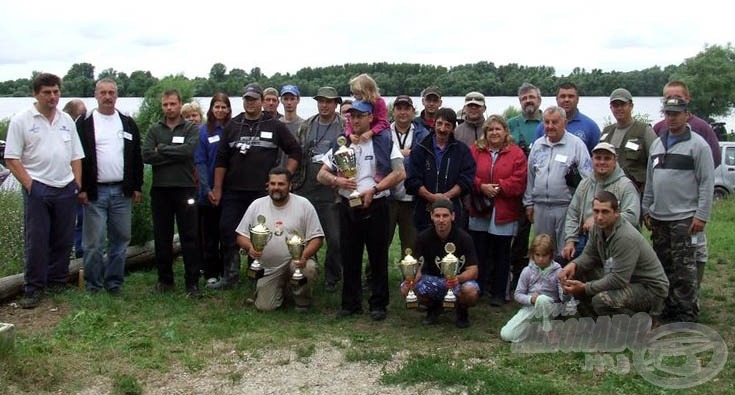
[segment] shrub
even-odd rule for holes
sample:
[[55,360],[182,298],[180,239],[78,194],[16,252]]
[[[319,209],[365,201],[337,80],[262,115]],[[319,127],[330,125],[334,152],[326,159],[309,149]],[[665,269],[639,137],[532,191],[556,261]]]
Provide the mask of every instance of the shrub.
[[0,225],[0,277],[22,273],[24,265],[23,208],[23,200],[20,191],[10,191],[0,190],[0,218],[2,218]]
[[136,117],[136,122],[142,135],[146,134],[150,127],[163,118],[163,112],[161,106],[161,97],[163,92],[170,89],[177,89],[181,95],[183,104],[189,102],[193,96],[194,86],[194,82],[188,80],[182,75],[170,76],[166,77],[147,90]]
[[132,229],[130,245],[139,245],[153,239],[152,220],[152,215],[150,207],[150,191],[152,180],[151,165],[146,165],[144,169],[144,182],[142,194],[142,201],[138,204],[134,204],[132,215]]

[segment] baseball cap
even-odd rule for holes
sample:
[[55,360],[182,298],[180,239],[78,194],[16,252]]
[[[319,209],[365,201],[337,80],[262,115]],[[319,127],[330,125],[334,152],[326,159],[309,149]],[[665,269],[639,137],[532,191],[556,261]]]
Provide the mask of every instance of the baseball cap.
[[663,111],[668,111],[681,112],[687,109],[688,102],[683,98],[679,96],[672,96],[665,99],[664,102]]
[[263,96],[269,95],[278,96],[279,96],[279,91],[272,87],[267,87],[263,92]]
[[401,103],[411,105],[409,106],[413,107],[413,103],[411,98],[409,96],[405,95],[400,95],[395,98],[395,99],[393,103],[394,107]]
[[280,96],[284,96],[286,94],[291,94],[297,97],[300,97],[300,92],[297,86],[288,84],[290,85],[285,85],[281,88],[280,92]]
[[263,95],[263,92],[261,86],[257,83],[250,83],[245,86],[244,91],[243,98],[246,97],[250,97],[260,99],[262,99]]
[[486,105],[485,104],[485,98],[483,94],[479,92],[471,92],[465,95],[465,105],[472,104],[476,104],[482,106]]
[[342,102],[342,98],[338,94],[335,88],[329,86],[320,87],[317,91],[317,93],[314,97],[315,100],[318,100],[319,98],[332,99],[336,100],[338,104]]
[[594,152],[598,150],[603,150],[608,152],[616,156],[616,151],[615,147],[611,144],[606,142],[600,142],[593,148],[592,152]]
[[450,212],[454,212],[454,206],[452,202],[450,200],[446,199],[440,199],[435,201],[434,201],[431,206],[431,211],[438,208],[445,208],[449,210]]
[[632,102],[632,96],[630,92],[626,89],[622,88],[617,88],[611,93],[610,97],[609,102],[620,101],[625,102],[627,103]]
[[369,103],[364,101],[356,100],[352,102],[352,108],[351,108],[347,111],[352,112],[372,113],[373,111],[373,106]]
[[434,95],[440,98],[442,97],[441,92],[438,87],[434,86],[430,86],[432,87],[428,87],[422,91],[421,96],[424,98],[430,95]]

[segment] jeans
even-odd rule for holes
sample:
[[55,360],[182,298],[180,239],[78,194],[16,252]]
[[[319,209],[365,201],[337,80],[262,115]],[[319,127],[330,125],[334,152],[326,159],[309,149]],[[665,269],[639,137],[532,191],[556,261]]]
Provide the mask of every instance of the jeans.
[[[96,201],[89,201],[84,212],[83,228],[84,274],[87,291],[98,291],[103,287],[108,290],[120,287],[124,280],[124,275],[126,252],[131,236],[132,199],[123,195],[122,183],[114,185],[98,184],[98,197]],[[106,239],[108,241],[107,248],[107,261],[104,257]]]
[[340,242],[340,217],[338,203],[332,202],[315,202],[314,205],[324,232],[327,244],[324,262],[325,274],[325,282],[328,284],[336,284],[342,277],[342,256]]

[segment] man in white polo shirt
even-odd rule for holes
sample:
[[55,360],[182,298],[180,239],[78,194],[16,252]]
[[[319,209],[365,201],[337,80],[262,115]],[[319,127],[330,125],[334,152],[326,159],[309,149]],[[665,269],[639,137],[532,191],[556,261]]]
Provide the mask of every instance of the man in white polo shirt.
[[73,232],[76,213],[76,197],[81,184],[81,160],[84,156],[74,123],[69,115],[57,109],[60,97],[61,79],[53,74],[42,73],[35,76],[32,82],[33,93],[36,101],[30,109],[15,116],[10,122],[5,155],[6,165],[23,187],[25,242],[24,295],[19,304],[24,308],[34,308],[38,306],[40,297],[46,287],[52,290],[62,290],[68,282],[70,254],[73,243]]

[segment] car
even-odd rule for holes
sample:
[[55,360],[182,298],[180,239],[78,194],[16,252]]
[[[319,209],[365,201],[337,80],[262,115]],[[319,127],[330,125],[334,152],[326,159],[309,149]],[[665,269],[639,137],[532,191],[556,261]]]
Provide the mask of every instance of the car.
[[728,142],[724,141],[719,143],[722,153],[722,163],[715,169],[714,192],[714,199],[717,200],[728,199],[735,191],[735,142]]

